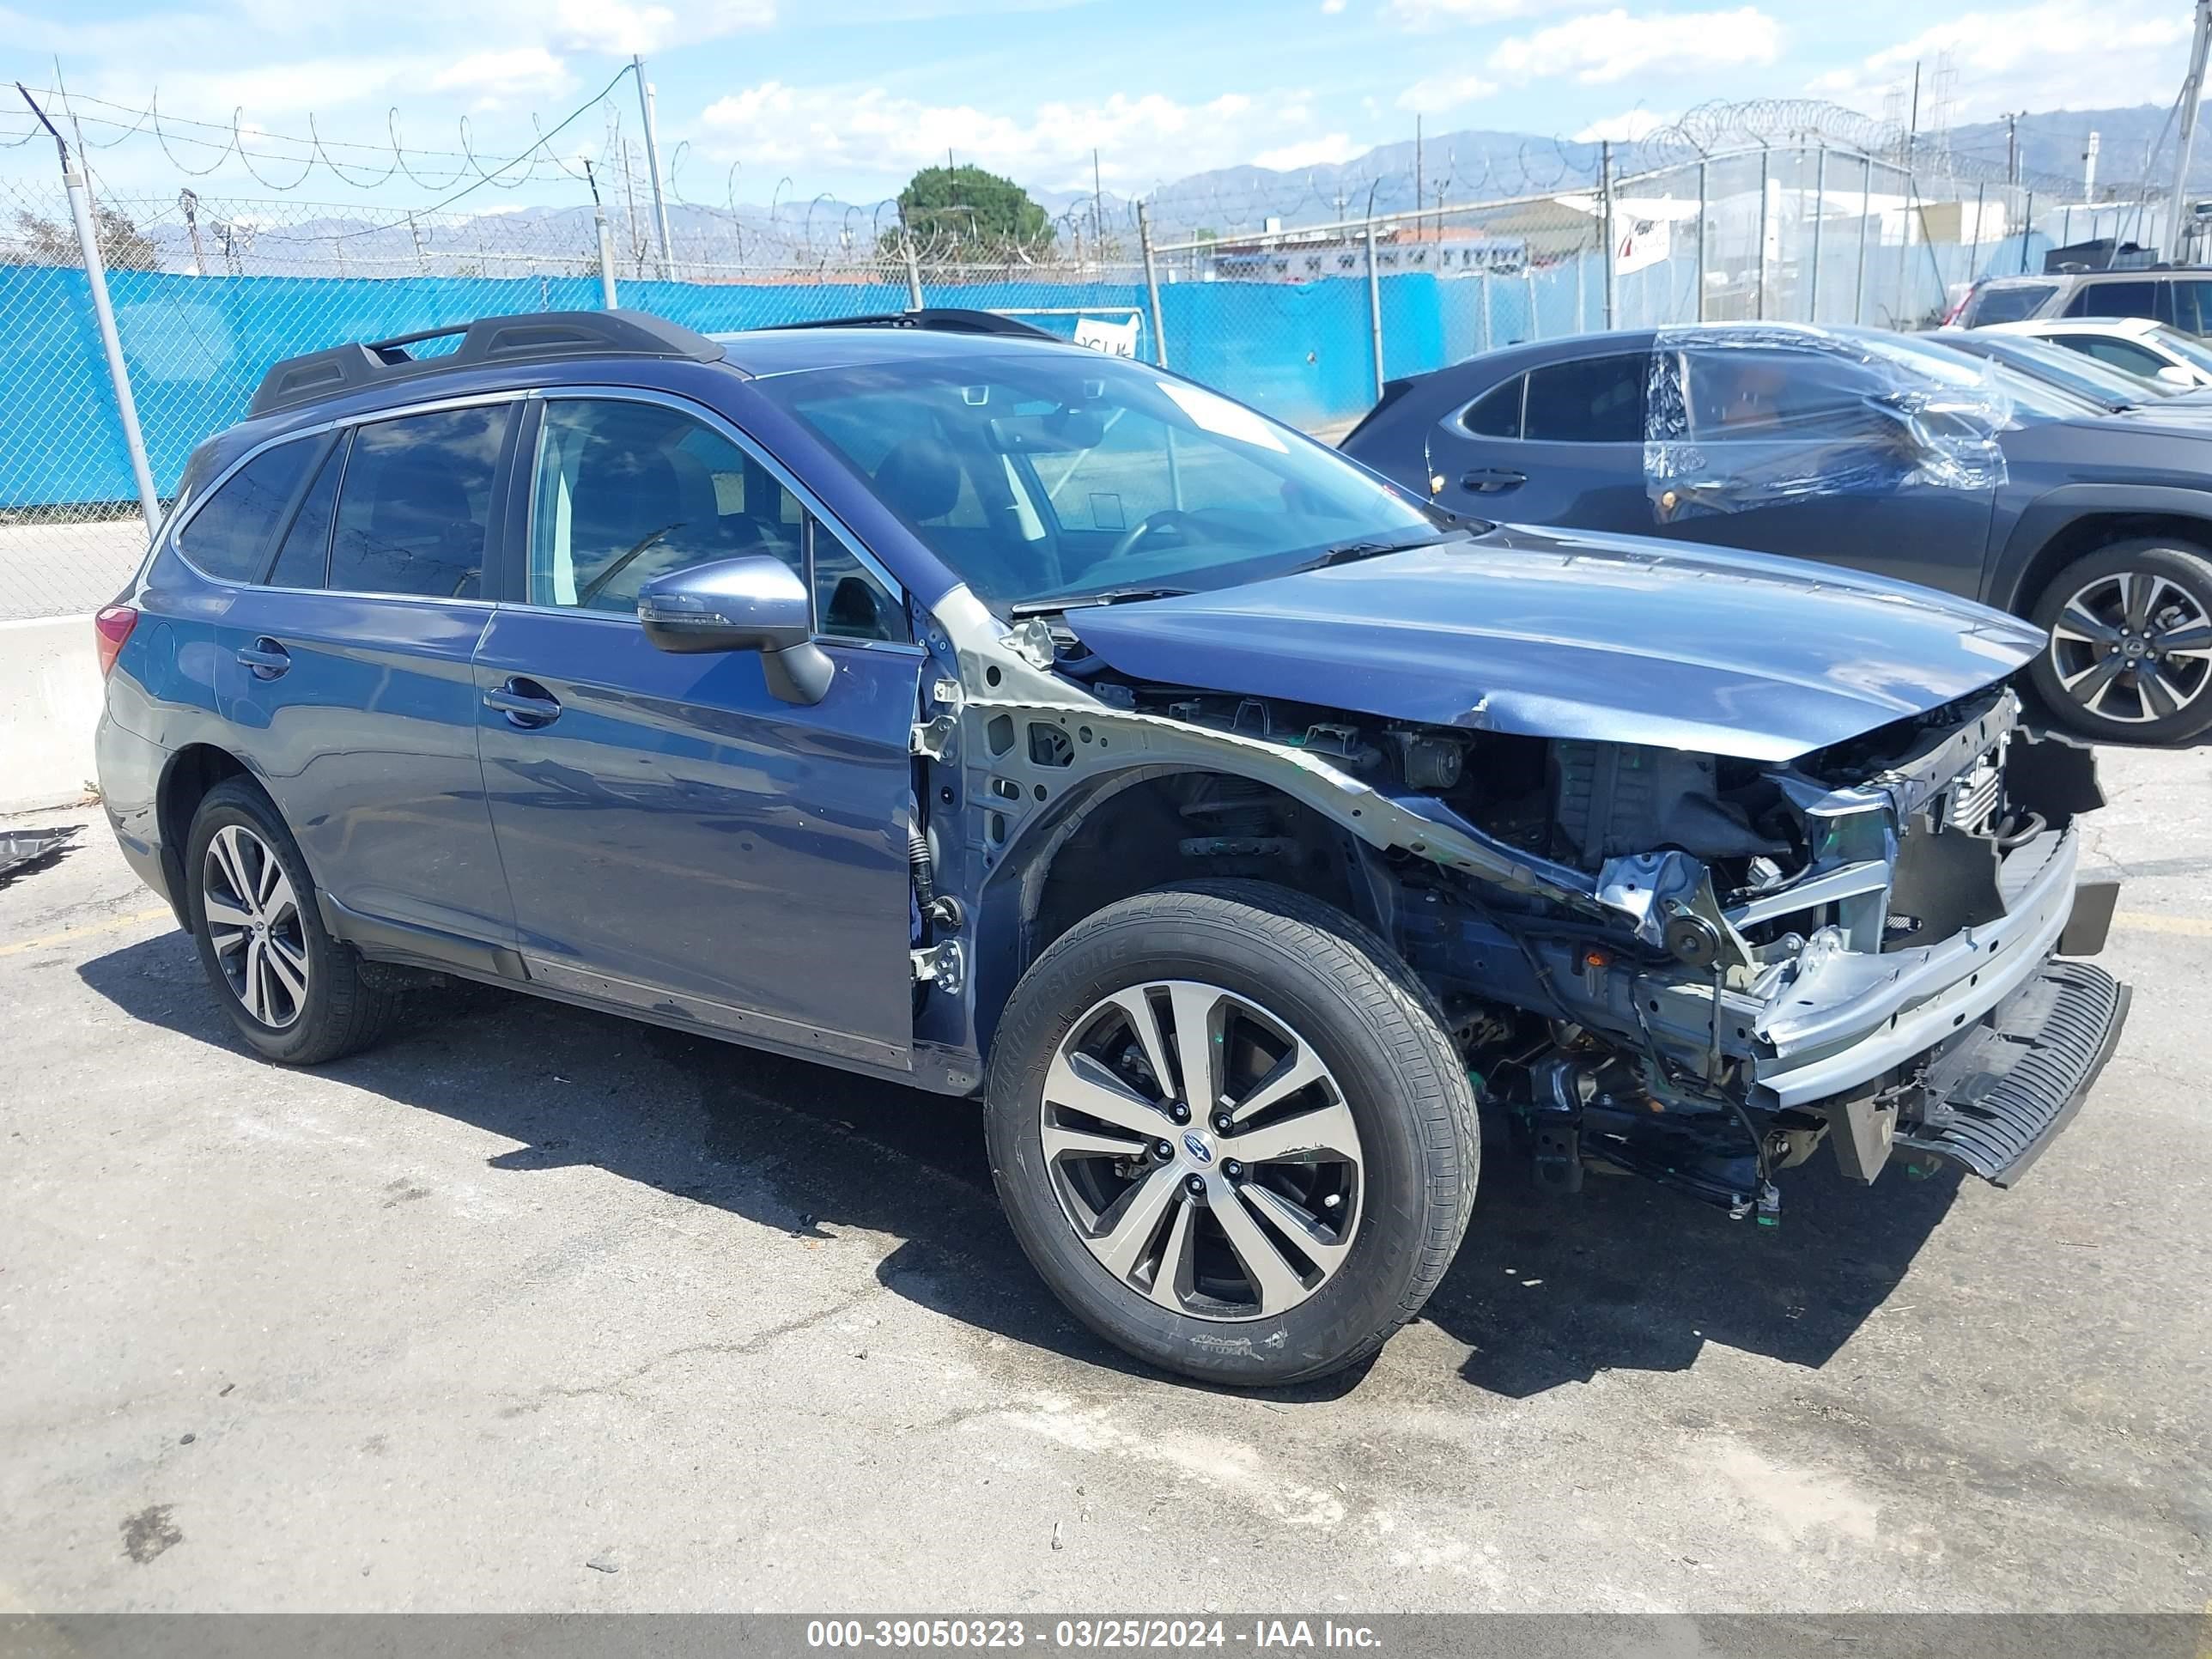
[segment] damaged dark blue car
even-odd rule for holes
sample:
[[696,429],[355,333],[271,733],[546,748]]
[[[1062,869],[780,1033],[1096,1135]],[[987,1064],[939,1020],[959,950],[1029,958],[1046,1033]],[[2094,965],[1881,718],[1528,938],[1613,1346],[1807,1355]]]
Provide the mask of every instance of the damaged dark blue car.
[[1192,1376],[1259,1385],[1316,1376],[1369,1354],[1421,1308],[1469,1224],[1484,1136],[1565,1194],[1594,1166],[1638,1172],[1741,1218],[1778,1215],[1781,1172],[1828,1146],[1850,1176],[1946,1160],[2008,1185],[2064,1127],[2118,1040],[2128,992],[2094,964],[2115,890],[2077,878],[2077,817],[2100,805],[2087,750],[2029,734],[2011,684],[2044,636],[1995,610],[1896,582],[1745,553],[1468,523],[1196,383],[976,313],[927,312],[709,339],[629,312],[484,319],[442,340],[344,347],[272,368],[244,422],[202,446],[139,578],[97,621],[108,690],[98,742],[105,804],[127,857],[192,933],[217,998],[258,1052],[307,1065],[371,1042],[409,987],[456,975],[981,1100],[999,1191],[1030,1259],[1077,1316],[1133,1354]]

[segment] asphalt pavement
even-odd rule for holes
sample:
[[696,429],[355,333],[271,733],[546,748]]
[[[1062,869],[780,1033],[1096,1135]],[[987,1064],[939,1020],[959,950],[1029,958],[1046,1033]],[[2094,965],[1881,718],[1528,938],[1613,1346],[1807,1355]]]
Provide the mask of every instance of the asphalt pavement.
[[1943,1177],[1847,1187],[1826,1154],[1786,1178],[1783,1225],[1759,1230],[1625,1179],[1553,1200],[1494,1142],[1467,1244],[1426,1315],[1358,1372],[1288,1395],[1218,1394],[1141,1371],[1065,1318],[1023,1261],[994,1203],[974,1106],[473,986],[419,995],[382,1047],[315,1073],[249,1058],[212,1001],[187,939],[125,868],[94,807],[9,822],[86,825],[72,851],[0,890],[0,1610],[1052,1610],[2172,1611],[2207,1607],[2212,1460],[2212,1115],[2204,1080],[2212,1045],[2212,754],[2109,753],[2093,850],[2127,877],[2107,963],[2136,986],[2132,1025],[2093,1100],[2016,1191]]

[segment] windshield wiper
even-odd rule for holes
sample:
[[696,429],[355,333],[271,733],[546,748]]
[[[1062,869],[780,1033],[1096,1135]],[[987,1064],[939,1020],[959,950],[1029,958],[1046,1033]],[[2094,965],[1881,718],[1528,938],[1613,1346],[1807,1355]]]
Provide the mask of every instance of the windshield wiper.
[[1455,526],[1453,532],[1439,537],[1413,541],[1391,540],[1354,540],[1330,546],[1317,556],[1292,568],[1289,574],[1301,574],[1389,555],[1443,544],[1448,542],[1471,538],[1471,533]]
[[1016,617],[1057,613],[1078,608],[1186,596],[1194,590],[1176,586],[1132,586],[1015,603],[1008,608],[1010,615]]

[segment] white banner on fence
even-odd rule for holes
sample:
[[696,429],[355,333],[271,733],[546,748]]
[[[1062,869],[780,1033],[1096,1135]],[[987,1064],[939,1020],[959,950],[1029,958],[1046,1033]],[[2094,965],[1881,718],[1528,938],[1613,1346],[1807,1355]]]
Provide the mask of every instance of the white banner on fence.
[[1112,321],[1086,317],[1079,318],[1074,327],[1073,343],[1112,356],[1133,359],[1136,355],[1141,319],[1133,314],[1121,321]]
[[1671,222],[1664,218],[1628,218],[1617,232],[1614,260],[1615,274],[1625,275],[1668,261],[1671,256]]

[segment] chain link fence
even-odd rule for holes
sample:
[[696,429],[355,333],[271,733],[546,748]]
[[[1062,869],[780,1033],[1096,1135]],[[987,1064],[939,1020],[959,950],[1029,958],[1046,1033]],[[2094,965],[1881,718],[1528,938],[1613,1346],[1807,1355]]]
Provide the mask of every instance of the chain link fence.
[[[1914,328],[1938,321],[1963,285],[1981,276],[2039,269],[2051,246],[2108,234],[2153,242],[2159,227],[2138,204],[2071,202],[2052,191],[1965,179],[1832,145],[1759,145],[1622,177],[1603,165],[1595,179],[1540,193],[1312,223],[1161,239],[1101,213],[1066,216],[1026,247],[987,246],[963,222],[903,223],[895,204],[754,216],[677,203],[663,253],[659,215],[619,180],[605,203],[470,213],[216,197],[186,189],[156,198],[92,191],[90,212],[155,495],[168,498],[195,444],[241,416],[264,368],[276,359],[349,341],[388,338],[490,314],[623,304],[710,332],[927,305],[992,309],[1099,349],[1166,364],[1311,431],[1334,436],[1371,406],[1382,383],[1510,344],[1604,329],[1752,319]],[[0,619],[94,610],[123,586],[146,544],[143,516],[70,198],[58,184],[0,183]]]

